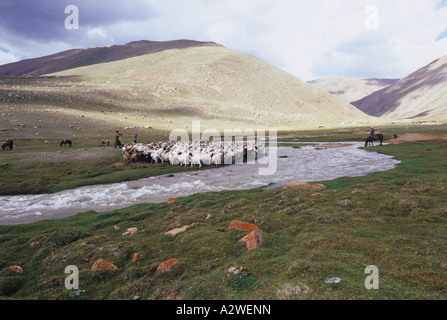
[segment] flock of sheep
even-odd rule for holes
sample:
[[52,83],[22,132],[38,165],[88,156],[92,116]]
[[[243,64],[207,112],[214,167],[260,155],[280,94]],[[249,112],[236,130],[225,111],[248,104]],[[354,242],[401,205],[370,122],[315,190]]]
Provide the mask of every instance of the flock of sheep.
[[264,156],[265,146],[254,142],[242,142],[234,141],[230,142],[188,141],[180,141],[176,142],[172,141],[171,142],[135,143],[122,146],[124,162],[137,162],[141,161],[153,163],[165,163],[169,162],[172,165],[191,166],[218,165],[244,163],[255,160]]

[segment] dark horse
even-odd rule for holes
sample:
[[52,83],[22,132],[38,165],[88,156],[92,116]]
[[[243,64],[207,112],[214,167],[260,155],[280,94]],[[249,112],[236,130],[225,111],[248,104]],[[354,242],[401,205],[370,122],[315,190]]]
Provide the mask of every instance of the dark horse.
[[365,147],[367,147],[369,143],[370,146],[374,146],[374,142],[375,140],[379,140],[380,142],[380,146],[382,146],[383,141],[384,137],[383,134],[377,134],[374,136],[374,140],[370,135],[366,140],[365,143]]
[[2,150],[4,150],[8,148],[10,150],[14,149],[13,148],[13,141],[11,140],[7,140],[2,146]]
[[65,139],[61,141],[60,146],[64,145],[66,147],[68,144],[71,148],[72,144],[72,141],[70,140]]

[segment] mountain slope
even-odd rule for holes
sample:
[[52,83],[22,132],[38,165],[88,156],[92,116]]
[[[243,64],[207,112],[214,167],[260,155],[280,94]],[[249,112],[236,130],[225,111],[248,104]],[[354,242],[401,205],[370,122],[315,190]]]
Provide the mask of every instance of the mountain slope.
[[373,119],[349,104],[316,87],[304,82],[277,68],[247,54],[217,46],[207,46],[165,51],[108,63],[99,64],[53,73],[48,76],[77,79],[86,85],[93,85],[102,92],[114,93],[117,103],[128,108],[142,110],[163,115],[170,121],[168,127],[184,124],[195,117],[213,124],[220,119],[235,123],[248,123],[271,126],[285,126],[331,124],[339,124],[343,122],[369,121]]
[[374,92],[389,86],[397,82],[400,79],[361,79],[346,77],[329,77],[310,81],[308,82],[317,86],[342,99],[347,102],[357,101],[373,93]]
[[7,76],[38,76],[44,74],[61,71],[69,69],[101,63],[121,60],[137,56],[154,53],[166,50],[202,46],[219,46],[212,42],[203,42],[188,40],[179,40],[159,42],[142,40],[133,42],[123,45],[118,45],[81,49],[74,49],[43,57],[20,61],[0,66],[0,75]]
[[447,55],[416,71],[393,85],[378,91],[364,98],[352,103],[361,110],[368,114],[379,117],[398,120],[403,119],[438,120],[447,120]]

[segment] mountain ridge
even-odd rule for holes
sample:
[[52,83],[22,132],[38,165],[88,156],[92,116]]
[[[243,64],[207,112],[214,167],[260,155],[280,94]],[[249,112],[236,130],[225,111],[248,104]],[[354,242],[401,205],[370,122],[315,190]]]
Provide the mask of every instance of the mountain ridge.
[[155,53],[167,50],[203,46],[222,46],[214,42],[209,42],[181,39],[180,40],[162,41],[151,41],[147,40],[133,41],[123,45],[112,45],[79,49],[71,49],[42,57],[23,60],[7,64],[0,66],[0,76],[13,76],[17,77],[32,76],[40,76],[45,74],[57,72],[80,67],[102,63],[117,61],[142,55]]

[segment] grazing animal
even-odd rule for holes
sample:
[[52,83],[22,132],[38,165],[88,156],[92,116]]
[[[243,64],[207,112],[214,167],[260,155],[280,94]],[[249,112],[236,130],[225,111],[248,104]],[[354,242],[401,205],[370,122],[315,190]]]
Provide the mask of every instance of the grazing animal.
[[60,144],[60,146],[64,145],[66,148],[67,144],[69,147],[72,147],[72,141],[67,139],[63,139]]
[[110,145],[110,141],[108,140],[102,139],[102,141],[101,139],[99,143],[100,147],[101,145],[105,145],[109,146]]
[[365,147],[370,146],[374,146],[374,142],[375,140],[379,140],[380,142],[380,146],[382,146],[383,141],[384,137],[383,134],[376,134],[374,137],[374,139],[370,137],[367,138],[365,142]]
[[13,150],[13,141],[11,140],[7,140],[2,146],[2,150],[4,151],[6,149]]
[[398,137],[398,134],[394,134],[393,137],[394,139],[398,139],[399,135]]

